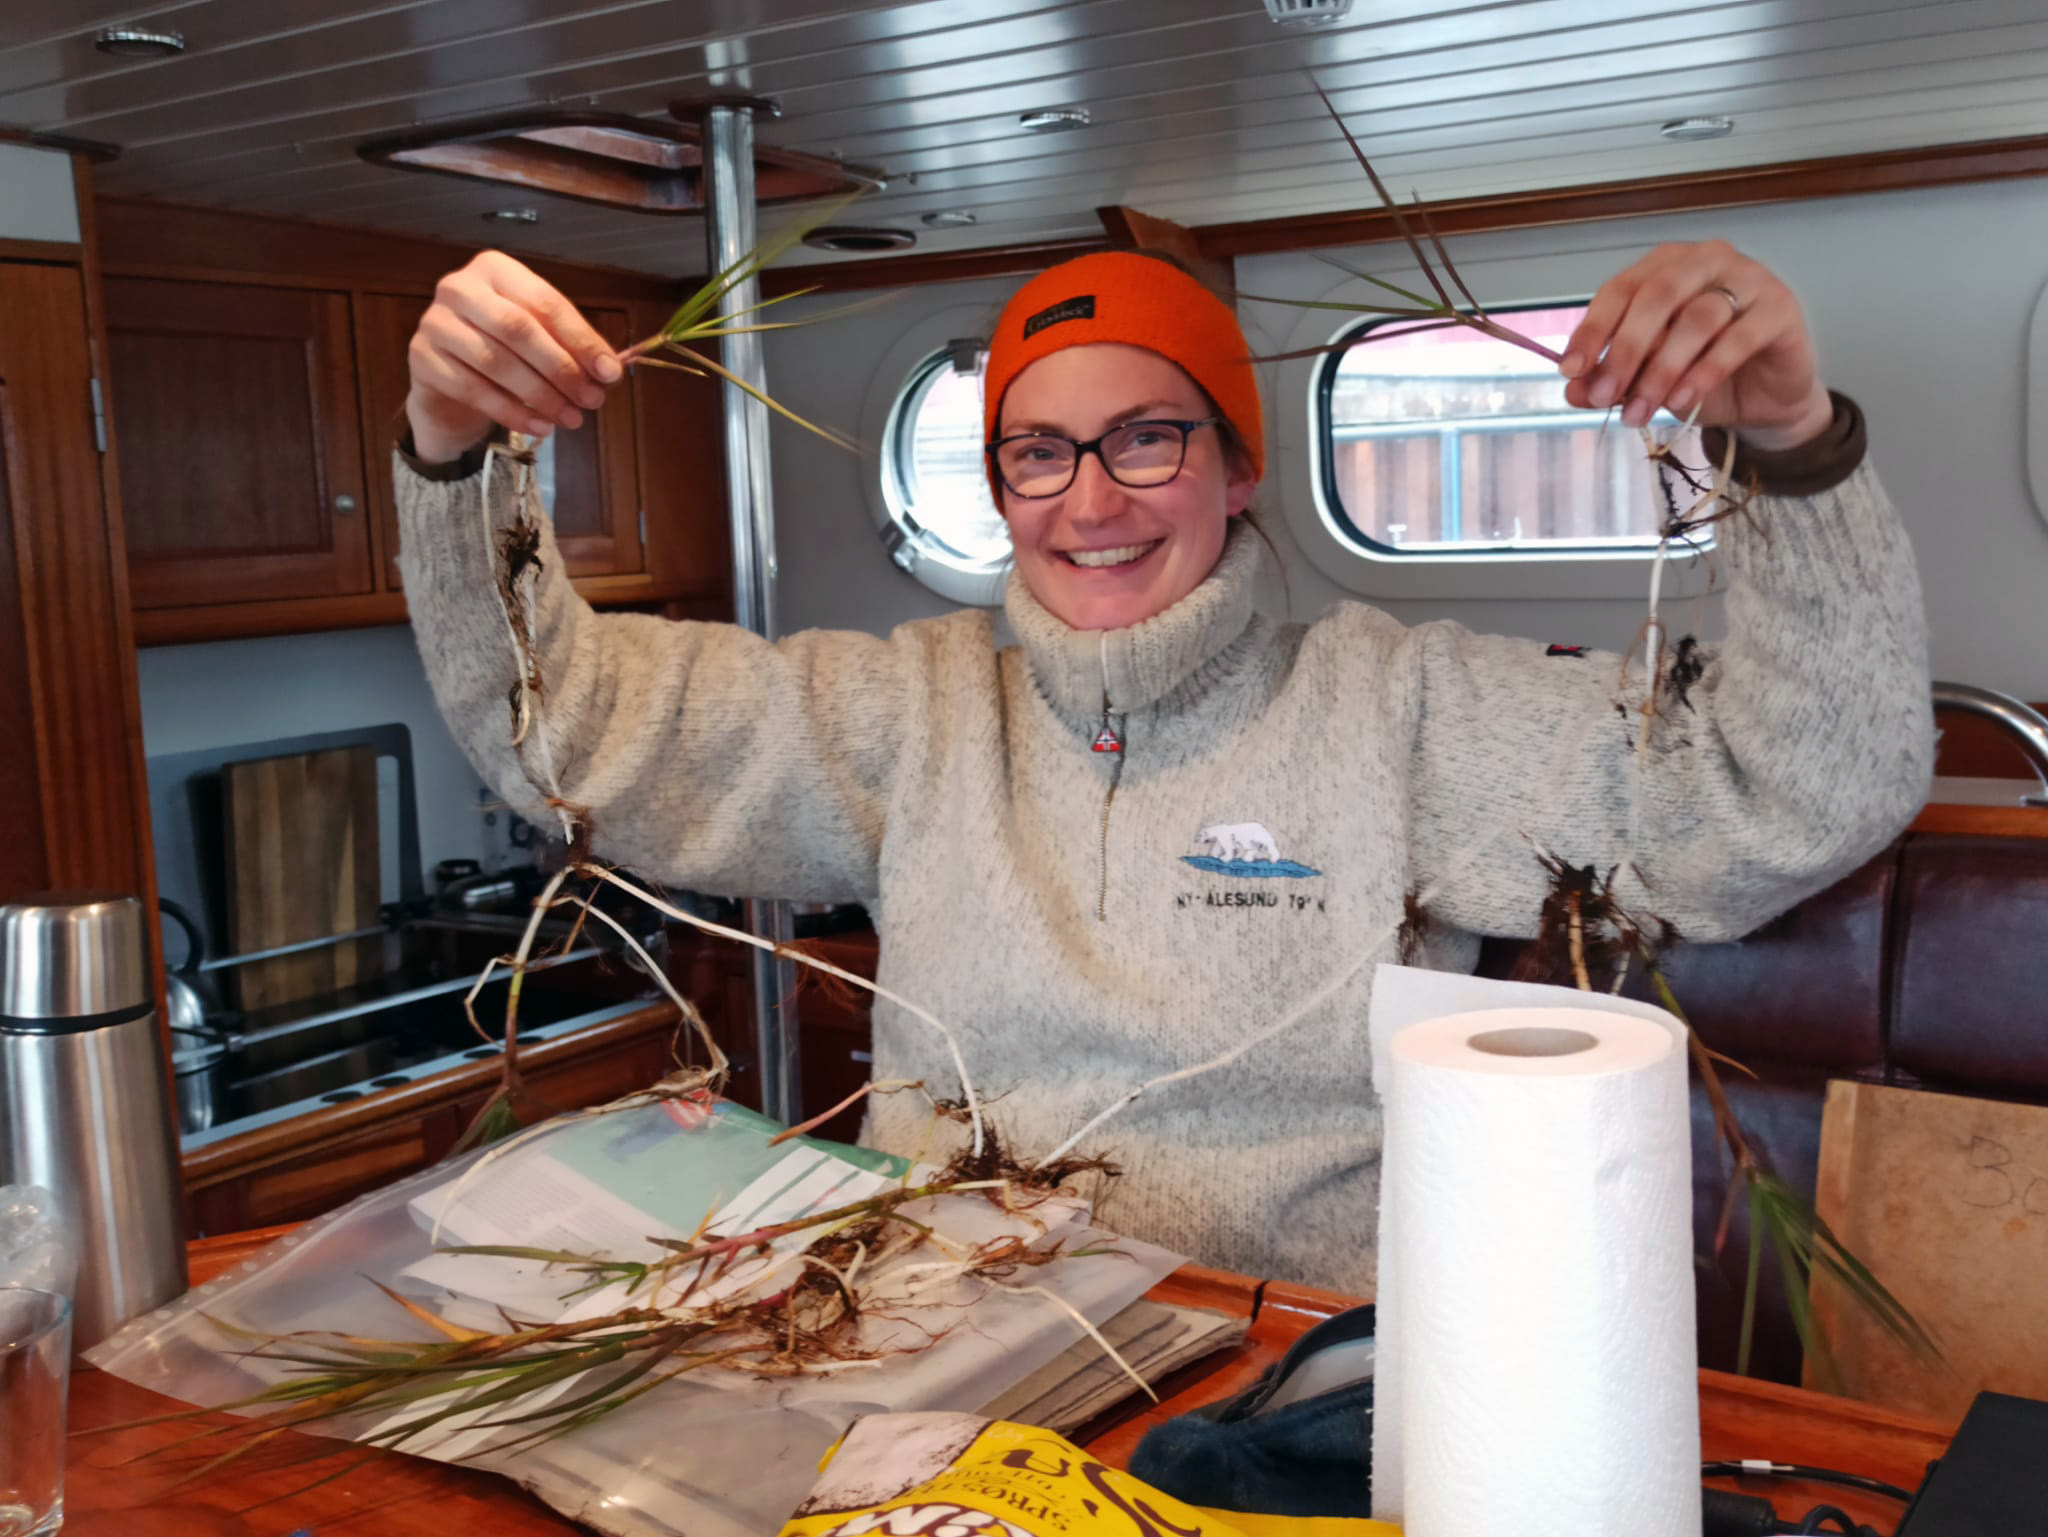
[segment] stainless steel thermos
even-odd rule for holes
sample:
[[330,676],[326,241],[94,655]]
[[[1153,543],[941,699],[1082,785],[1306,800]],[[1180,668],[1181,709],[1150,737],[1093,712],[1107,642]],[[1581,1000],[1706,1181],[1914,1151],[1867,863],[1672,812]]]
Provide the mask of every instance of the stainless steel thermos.
[[74,1349],[95,1343],[135,1316],[181,1293],[187,1286],[180,1177],[165,1061],[150,987],[144,909],[133,896],[89,896],[0,905],[0,1183],[36,1184],[51,1190],[78,1239],[80,1264],[74,1306]]

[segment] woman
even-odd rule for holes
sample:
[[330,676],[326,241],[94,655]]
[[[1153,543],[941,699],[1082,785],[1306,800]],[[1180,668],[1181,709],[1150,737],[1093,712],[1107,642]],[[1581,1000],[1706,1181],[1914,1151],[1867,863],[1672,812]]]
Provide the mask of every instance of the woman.
[[[1542,646],[1339,604],[1311,625],[1277,623],[1252,609],[1264,548],[1242,525],[1263,468],[1264,430],[1247,348],[1227,307],[1173,266],[1128,252],[1086,257],[1039,275],[1010,302],[992,339],[986,390],[991,473],[1018,555],[1005,606],[1019,644],[999,652],[979,611],[903,626],[889,636],[802,632],[772,646],[731,626],[592,614],[543,542],[534,629],[562,798],[587,809],[597,852],[665,882],[717,892],[866,902],[881,933],[881,980],[958,1027],[969,1066],[1012,1144],[1043,1153],[1140,1081],[1218,1056],[1296,1008],[1393,931],[1411,894],[1423,894],[1422,963],[1469,971],[1479,935],[1532,933],[1547,888],[1537,846],[1577,865],[1622,866],[1622,896],[1697,940],[1737,936],[1847,872],[1896,832],[1923,800],[1932,750],[1921,610],[1909,544],[1864,457],[1860,415],[1822,388],[1798,304],[1771,272],[1718,243],[1661,248],[1602,287],[1567,348],[1568,399],[1641,423],[1661,404],[1734,429],[1765,494],[1722,529],[1731,637],[1660,732],[1638,793],[1632,730],[1615,723],[1615,657],[1549,657]],[[1380,1137],[1365,1037],[1368,965],[1289,1031],[1225,1069],[1155,1089],[1086,1145],[1124,1167],[1104,1220],[1213,1264],[1357,1291],[1370,1285]],[[479,509],[487,433],[576,425],[621,375],[616,358],[561,297],[512,260],[489,252],[445,280],[412,345],[411,436],[398,471],[406,589],[439,703],[481,770],[517,805],[535,804],[535,743],[513,748],[505,700],[517,677]],[[946,1051],[917,1021],[883,1005],[875,1011],[875,1077],[954,1086]],[[922,1100],[897,1093],[872,1104],[867,1139],[904,1152],[927,1148],[934,1131]],[[489,495],[498,529],[516,515],[508,478]]]

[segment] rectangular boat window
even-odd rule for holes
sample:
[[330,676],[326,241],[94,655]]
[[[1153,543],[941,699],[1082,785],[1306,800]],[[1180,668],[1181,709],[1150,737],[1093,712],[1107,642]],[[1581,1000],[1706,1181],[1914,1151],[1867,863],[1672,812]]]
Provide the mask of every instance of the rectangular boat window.
[[[1566,404],[1562,376],[1541,356],[1462,327],[1423,328],[1409,319],[1368,320],[1351,333],[1351,345],[1323,360],[1316,393],[1324,497],[1338,531],[1362,553],[1374,558],[1609,555],[1653,551],[1667,508],[1637,431],[1620,425],[1619,413],[1594,413]],[[1488,313],[1503,324],[1559,352],[1585,312],[1584,304],[1493,308]],[[1680,460],[1691,467],[1703,463],[1696,430],[1677,447]],[[1679,424],[1661,411],[1652,423],[1661,438]]]

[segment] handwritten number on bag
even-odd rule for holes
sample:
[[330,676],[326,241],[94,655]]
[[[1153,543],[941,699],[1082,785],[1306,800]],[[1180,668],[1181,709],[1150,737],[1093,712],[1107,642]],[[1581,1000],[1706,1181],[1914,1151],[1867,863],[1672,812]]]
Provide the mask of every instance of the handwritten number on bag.
[[[1983,1210],[1994,1210],[2017,1204],[2029,1215],[2048,1215],[2048,1180],[2025,1170],[2012,1170],[2014,1155],[2006,1145],[1991,1138],[1973,1135],[1968,1150],[1968,1161],[1972,1173],[1961,1197],[1964,1203]],[[2029,1176],[2023,1190],[2015,1178],[2015,1173]]]

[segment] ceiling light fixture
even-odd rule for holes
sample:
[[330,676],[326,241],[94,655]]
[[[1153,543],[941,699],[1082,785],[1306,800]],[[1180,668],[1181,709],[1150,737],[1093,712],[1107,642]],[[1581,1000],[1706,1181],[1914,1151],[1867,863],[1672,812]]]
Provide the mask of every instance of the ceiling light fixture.
[[1021,114],[1018,120],[1021,127],[1032,132],[1055,132],[1088,126],[1091,120],[1089,112],[1083,108],[1058,108],[1036,110]]
[[509,207],[487,211],[482,216],[485,221],[532,224],[539,222],[540,216],[538,209],[530,207]]
[[171,57],[181,54],[186,46],[183,34],[174,30],[127,26],[102,28],[94,37],[94,47],[100,52],[123,58],[156,59]]
[[917,242],[914,233],[894,228],[829,225],[814,229],[802,237],[804,245],[831,252],[869,254],[912,247]]
[[926,227],[933,228],[962,227],[974,225],[978,222],[977,215],[969,210],[940,210],[924,213],[921,217],[921,221]]
[[1317,28],[1333,25],[1347,17],[1352,7],[1352,0],[1265,0],[1265,8],[1271,20],[1284,27]]
[[1658,129],[1661,135],[1670,140],[1682,142],[1700,141],[1725,137],[1734,131],[1735,124],[1732,118],[1717,116],[1693,116],[1666,122]]

